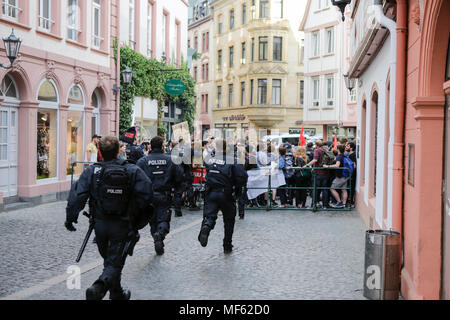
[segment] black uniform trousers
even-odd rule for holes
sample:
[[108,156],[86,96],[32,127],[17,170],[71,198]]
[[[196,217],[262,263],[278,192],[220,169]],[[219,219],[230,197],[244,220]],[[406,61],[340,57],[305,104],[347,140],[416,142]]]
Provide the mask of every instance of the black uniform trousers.
[[238,199],[238,210],[240,215],[244,215],[245,211],[245,206],[248,202],[247,191],[247,187],[243,187],[243,190]]
[[121,293],[121,274],[125,263],[125,259],[122,259],[122,253],[129,231],[129,222],[116,218],[103,218],[105,219],[96,218],[94,228],[98,249],[100,254],[104,260],[104,269],[98,280],[103,281],[111,292],[116,292]]
[[170,230],[171,211],[170,210],[170,200],[167,192],[158,192],[154,191],[153,196],[153,202],[154,212],[152,217],[150,220],[151,233],[153,237],[157,231],[162,237],[163,240]]
[[236,206],[235,201],[232,196],[231,190],[229,191],[225,189],[218,188],[207,191],[205,197],[203,224],[208,226],[213,230],[218,216],[218,210],[222,211],[224,224],[224,242],[231,242],[234,229],[235,220],[236,212]]

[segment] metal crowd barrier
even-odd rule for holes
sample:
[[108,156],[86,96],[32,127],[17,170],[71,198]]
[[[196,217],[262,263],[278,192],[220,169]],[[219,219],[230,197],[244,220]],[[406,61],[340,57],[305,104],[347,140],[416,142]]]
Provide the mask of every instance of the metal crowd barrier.
[[[97,162],[80,161],[75,161],[71,163],[71,185],[73,184],[74,176],[74,167],[78,164],[86,164],[90,165],[95,163]],[[84,167],[83,170],[85,169]]]
[[[351,207],[338,208],[330,207],[317,207],[317,190],[341,190],[345,189],[348,190],[348,199],[350,198],[351,192],[351,175],[347,180],[347,187],[343,188],[320,187],[316,186],[317,170],[344,170],[351,171],[347,168],[333,168],[315,167],[311,168],[293,167],[291,168],[295,170],[310,169],[311,171],[311,186],[297,187],[277,187],[273,188],[271,185],[272,169],[271,167],[254,168],[253,170],[260,170],[269,171],[268,178],[268,187],[247,187],[247,190],[252,189],[267,189],[267,194],[266,205],[253,207],[246,206],[244,210],[257,210],[266,209],[267,211],[276,210],[304,210],[316,212],[317,211],[350,211]],[[282,208],[273,206],[272,193],[273,195],[272,189],[279,190],[277,189],[292,190],[311,190],[312,203],[312,207],[305,207],[305,208],[286,205],[286,207]],[[330,201],[332,195],[330,191],[328,197]],[[257,202],[257,198],[247,200],[250,201],[254,200]],[[291,198],[295,199],[295,195]]]

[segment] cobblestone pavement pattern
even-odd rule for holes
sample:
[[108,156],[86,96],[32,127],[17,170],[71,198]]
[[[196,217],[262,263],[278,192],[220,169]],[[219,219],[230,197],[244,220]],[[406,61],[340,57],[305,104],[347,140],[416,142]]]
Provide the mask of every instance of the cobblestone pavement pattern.
[[[222,217],[219,217],[216,227],[211,233],[207,248],[201,247],[197,239],[202,215],[201,211],[183,211],[183,217],[172,217],[171,232],[165,242],[165,255],[156,256],[148,228],[141,230],[141,238],[132,257],[128,258],[122,277],[124,286],[131,289],[133,299],[182,299],[193,300],[260,299],[264,300],[281,299],[364,299],[362,292],[364,261],[364,223],[357,212],[318,212],[285,210],[287,211],[247,211],[244,221],[237,219],[233,241],[234,249],[231,254],[225,255],[222,248],[223,230]],[[42,283],[50,278],[66,274],[68,266],[73,265],[88,225],[87,219],[80,216],[77,231],[72,233],[65,230],[64,226],[66,202],[57,202],[0,214],[0,299]],[[81,275],[81,290],[68,290],[65,279],[49,287],[24,297],[28,299],[85,299],[85,291],[101,272],[101,263],[95,244],[89,243],[80,265],[94,264],[94,268]]]

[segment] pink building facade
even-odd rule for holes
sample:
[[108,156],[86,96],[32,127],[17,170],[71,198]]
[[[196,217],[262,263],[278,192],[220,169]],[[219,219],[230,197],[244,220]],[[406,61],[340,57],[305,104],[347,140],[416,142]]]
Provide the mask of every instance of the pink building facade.
[[[49,200],[65,199],[71,183],[71,162],[86,160],[86,148],[93,134],[118,135],[118,97],[112,92],[113,84],[118,85],[119,70],[114,57],[114,40],[119,38],[119,0],[79,0],[57,1],[36,0],[32,1],[18,1],[13,5],[3,5],[0,15],[0,34],[6,38],[14,27],[15,35],[22,39],[20,54],[11,70],[0,69],[1,86],[0,107],[0,208],[5,201],[12,198],[38,203]],[[0,47],[0,62],[7,65],[3,42]],[[75,176],[81,173],[83,165],[75,165]]]

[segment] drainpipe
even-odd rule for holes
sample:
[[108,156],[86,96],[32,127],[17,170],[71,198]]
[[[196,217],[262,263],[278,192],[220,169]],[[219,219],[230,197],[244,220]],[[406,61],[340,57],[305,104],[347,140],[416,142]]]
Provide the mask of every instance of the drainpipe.
[[[120,80],[121,76],[120,69],[120,1],[118,0],[116,2],[116,23],[117,51],[116,72],[116,86],[120,88]],[[120,92],[119,90],[116,94],[116,105],[115,124],[115,128],[116,136],[119,137],[119,126],[120,104]]]
[[388,29],[390,34],[391,48],[391,52],[389,61],[390,71],[390,83],[389,110],[390,118],[389,125],[390,131],[389,135],[388,150],[384,151],[388,153],[388,174],[387,189],[388,187],[387,196],[387,228],[392,230],[393,224],[393,200],[394,198],[397,202],[399,198],[393,196],[394,188],[392,171],[394,167],[394,132],[397,116],[394,116],[395,112],[397,84],[396,80],[397,78],[397,63],[398,59],[397,52],[397,23],[384,15],[383,8],[383,0],[374,0],[374,5],[369,8],[369,13],[373,14],[376,21],[383,27]]
[[403,164],[405,139],[404,137],[406,98],[406,69],[407,31],[407,25],[408,9],[407,0],[397,0],[397,76],[397,80],[395,100],[396,107],[395,112],[396,125],[395,130],[394,155],[393,180],[393,196],[395,200],[393,204],[393,227],[402,234],[402,241],[404,236],[403,231],[403,224],[404,180],[404,169]]

